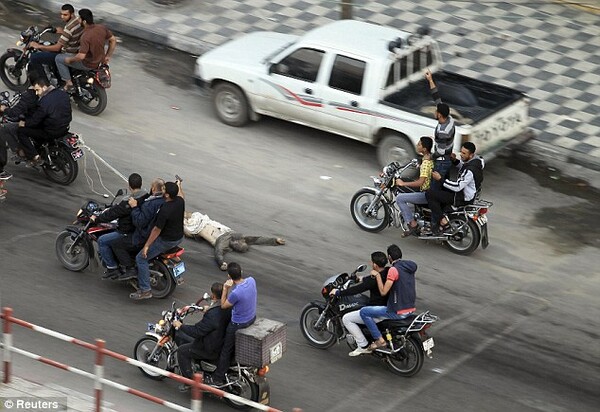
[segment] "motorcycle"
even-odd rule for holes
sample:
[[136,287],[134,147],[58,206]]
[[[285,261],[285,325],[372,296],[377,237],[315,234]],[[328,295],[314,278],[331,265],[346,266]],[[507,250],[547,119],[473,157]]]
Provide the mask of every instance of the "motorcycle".
[[[396,197],[399,193],[412,191],[411,188],[394,186],[396,179],[401,177],[406,171],[417,166],[419,161],[415,159],[403,166],[393,162],[384,167],[379,176],[372,176],[374,187],[364,187],[356,192],[353,196],[350,203],[350,209],[353,220],[361,229],[371,232],[378,232],[389,226],[408,230],[409,222],[405,222],[396,201]],[[415,205],[415,212],[414,217],[418,225],[418,239],[425,240],[434,240],[443,242],[450,251],[460,255],[468,255],[475,251],[480,243],[485,250],[489,244],[489,239],[487,226],[488,220],[487,213],[494,203],[481,199],[478,194],[471,204],[460,206],[449,206],[444,211],[449,223],[450,229],[439,235],[433,234],[431,228],[431,212],[427,205]]]
[[[56,29],[50,26],[40,30],[36,26],[32,26],[21,32],[17,46],[22,48],[9,48],[0,58],[0,77],[7,87],[14,91],[25,91],[29,86],[27,75],[28,66],[31,55],[38,51],[29,47],[31,42],[36,42],[45,45],[51,45],[53,42],[41,40],[46,33],[55,33]],[[103,112],[107,105],[107,98],[106,89],[110,87],[111,83],[110,71],[107,65],[101,65],[98,69],[80,70],[70,68],[72,81],[74,87],[68,92],[80,110],[87,114],[95,116]],[[55,70],[44,65],[44,73],[53,86],[59,87],[61,80]]]
[[[207,307],[199,306],[202,301],[208,301],[211,297],[206,292],[201,300],[193,304],[176,309],[174,301],[169,311],[163,311],[160,320],[156,323],[148,323],[145,335],[136,342],[134,349],[134,359],[173,373],[180,373],[177,358],[177,345],[175,341],[176,330],[173,326],[174,321],[180,321],[190,314],[205,311]],[[265,376],[269,370],[268,366],[261,368],[246,366],[236,363],[232,363],[225,376],[225,384],[221,386],[213,386],[246,399],[256,402],[260,400],[270,399],[270,388]],[[192,363],[192,369],[194,373],[215,372],[217,359],[202,360],[194,359]],[[164,376],[146,368],[140,367],[141,372],[146,376],[154,380],[163,380]],[[228,398],[223,399],[236,409],[250,409],[247,405]]]
[[[42,141],[33,141],[42,162],[40,166],[49,180],[58,184],[65,185],[69,185],[77,178],[78,172],[78,160],[84,156],[83,150],[79,146],[81,142],[79,135],[76,133],[69,132],[62,137],[54,139],[49,139]],[[9,91],[0,92],[0,103],[10,108],[17,103],[21,95],[17,92],[11,97]],[[25,159],[21,158],[16,154],[13,158],[15,164],[25,163]],[[2,115],[0,122],[5,123],[15,119],[8,119]]]
[[[109,223],[95,223],[91,220],[91,216],[100,214],[102,210],[99,204],[92,200],[88,200],[79,210],[76,215],[76,220],[73,225],[67,226],[57,237],[55,244],[55,250],[58,259],[65,268],[71,271],[78,272],[87,268],[92,261],[99,265],[100,257],[94,245],[100,236],[107,233],[114,232],[117,228],[117,224],[113,222]],[[183,283],[183,274],[185,270],[185,263],[180,259],[185,250],[177,246],[161,254],[150,261],[150,283],[153,297],[160,299],[166,298],[172,294],[177,286]],[[116,198],[125,194],[121,188],[107,207],[112,206]],[[128,283],[137,289],[137,280],[132,280]]]
[[[364,271],[367,265],[359,265],[351,274],[343,273],[330,277],[325,281],[321,293],[326,302],[318,301],[312,301],[303,308],[300,318],[300,324],[301,332],[311,346],[321,349],[326,349],[344,340],[352,350],[356,349],[357,345],[353,336],[345,328],[341,318],[347,313],[358,310],[368,304],[368,296],[361,294],[350,296],[329,296],[330,291],[335,288],[343,290],[358,282],[357,273]],[[383,361],[392,372],[400,376],[409,377],[413,376],[419,372],[423,365],[425,356],[432,358],[432,350],[434,346],[434,339],[428,336],[426,332],[439,318],[428,311],[399,320],[386,319],[376,324],[387,342],[386,347],[373,350],[370,355]],[[359,324],[367,339],[370,335],[367,327]]]

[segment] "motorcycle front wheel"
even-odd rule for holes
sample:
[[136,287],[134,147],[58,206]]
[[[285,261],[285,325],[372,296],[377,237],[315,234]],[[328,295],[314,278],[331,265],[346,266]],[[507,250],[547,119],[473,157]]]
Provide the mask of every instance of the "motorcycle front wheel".
[[335,327],[333,323],[327,319],[323,320],[322,325],[317,326],[317,322],[323,309],[314,303],[309,303],[303,308],[300,319],[300,326],[302,334],[308,341],[311,346],[321,349],[326,349],[334,345],[336,338]]
[[22,63],[22,68],[17,66],[18,62],[17,62],[19,55],[11,52],[7,52],[0,56],[0,77],[8,88],[14,91],[25,91],[29,86],[26,68],[24,60]]
[[[165,370],[168,368],[168,354],[164,347],[159,348],[153,359],[151,361],[149,358],[157,344],[157,339],[149,336],[144,336],[136,342],[134,349],[134,359],[159,368]],[[166,377],[147,368],[139,367],[144,375],[154,380],[162,380]]]
[[150,284],[153,298],[163,299],[172,294],[177,286],[168,268],[159,259],[155,259],[151,262],[150,269]]
[[107,105],[107,91],[95,82],[92,84],[82,88],[79,95],[75,94],[73,97],[79,109],[84,113],[92,116],[96,116],[102,113],[105,109]]
[[[395,374],[406,377],[411,377],[418,373],[422,367],[424,362],[424,356],[421,342],[416,338],[410,335],[405,341],[405,345],[398,352],[388,355],[387,356],[385,361],[388,368]],[[394,346],[397,347],[401,346],[401,341],[394,338]]]
[[452,229],[456,231],[455,235],[450,236],[446,241],[447,248],[454,253],[461,255],[468,255],[474,252],[477,248],[480,242],[480,232],[476,222],[470,219],[465,220],[465,216],[449,216],[449,224]]
[[65,230],[59,233],[55,242],[55,250],[58,259],[65,268],[71,271],[83,271],[89,264],[91,256],[85,244],[84,239],[80,238],[74,245],[74,238],[77,236],[73,233]]
[[388,226],[390,215],[388,208],[380,199],[368,213],[367,210],[372,202],[376,195],[376,190],[364,188],[355,193],[351,200],[350,207],[352,217],[356,224],[363,230],[371,232],[379,232]]
[[78,174],[78,165],[71,155],[71,154],[65,147],[57,147],[53,148],[50,148],[50,156],[51,164],[44,164],[42,167],[44,172],[50,181],[63,185],[68,185],[74,181]]
[[[229,386],[225,388],[226,391],[233,394],[252,401],[257,402],[259,393],[258,386],[242,373],[240,376],[236,375],[234,382]],[[225,402],[234,408],[240,410],[250,410],[252,407],[240,402],[228,398],[224,398]]]

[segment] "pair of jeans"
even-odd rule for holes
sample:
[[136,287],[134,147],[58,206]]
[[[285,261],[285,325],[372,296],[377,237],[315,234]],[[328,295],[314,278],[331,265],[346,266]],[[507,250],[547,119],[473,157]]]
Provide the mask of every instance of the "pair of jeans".
[[105,266],[109,269],[116,269],[118,266],[118,262],[117,262],[111,246],[114,242],[122,238],[125,235],[116,231],[115,232],[107,233],[99,237],[97,241],[98,245],[99,252],[102,260]]
[[[227,232],[217,238],[214,247],[214,253],[215,259],[220,267],[224,262],[224,255],[228,252],[232,250],[231,243],[232,240],[238,240],[246,243],[248,246],[253,245],[260,245],[279,246],[279,244],[276,237],[252,236],[245,236],[240,233],[234,232]],[[198,237],[200,235],[194,235]]]
[[180,244],[183,238],[173,241],[168,241],[164,240],[159,236],[150,246],[147,252],[147,256],[144,258],[141,250],[136,256],[136,262],[138,270],[138,286],[141,292],[146,292],[151,290],[150,281],[150,276],[149,261],[166,251]]
[[111,250],[119,264],[127,269],[132,268],[135,266],[134,256],[143,248],[143,244],[135,244],[133,241],[133,234],[127,234],[111,243]]
[[[345,327],[351,335],[352,334],[358,346],[359,347],[364,348],[368,345],[368,341],[364,335],[359,325],[360,324],[364,324],[360,314],[360,309],[352,312],[347,313],[342,317],[342,321]],[[374,321],[377,322],[383,319],[378,318]]]
[[[360,309],[360,315],[364,323],[370,331],[372,337],[375,341],[382,337],[382,335],[377,326],[376,322],[381,320],[388,319],[397,319],[395,320],[403,319],[409,316],[412,312],[400,315],[394,312],[390,312],[386,306],[368,306]],[[378,317],[377,321],[374,319]]]
[[[443,179],[448,177],[448,174],[453,163],[449,156],[447,156],[442,158],[438,158],[434,160],[434,166],[433,170],[439,173]],[[431,183],[430,184],[431,188],[436,189],[442,189],[442,185],[441,185],[440,181],[436,181],[435,179],[431,179]]]
[[253,324],[256,318],[255,318],[250,321],[245,323],[236,323],[231,321],[227,327],[224,339],[223,347],[222,347],[217,367],[213,375],[216,381],[223,381],[227,370],[230,366],[231,358],[233,354],[235,346],[235,337],[237,330],[243,329]]
[[65,82],[69,81],[71,78],[69,67],[79,70],[83,70],[87,71],[92,70],[84,65],[82,61],[79,61],[67,64],[65,61],[66,58],[75,56],[75,54],[63,53],[59,53],[61,54],[56,55],[55,61],[60,77]]
[[396,198],[396,202],[400,208],[403,218],[404,222],[407,224],[413,220],[414,220],[414,208],[409,204],[422,204],[427,205],[427,200],[425,192],[418,192],[414,192],[402,193],[398,194]]

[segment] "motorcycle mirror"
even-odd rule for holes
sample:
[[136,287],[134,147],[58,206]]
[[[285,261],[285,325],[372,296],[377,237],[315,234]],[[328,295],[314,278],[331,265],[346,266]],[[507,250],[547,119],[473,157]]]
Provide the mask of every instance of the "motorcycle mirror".
[[367,265],[366,264],[362,264],[360,265],[356,268],[355,273],[363,272],[363,271],[367,269]]
[[122,196],[124,193],[123,189],[119,189],[116,194],[115,197]]
[[205,300],[209,300],[211,297],[211,295],[209,293],[205,292],[203,296],[204,301]]

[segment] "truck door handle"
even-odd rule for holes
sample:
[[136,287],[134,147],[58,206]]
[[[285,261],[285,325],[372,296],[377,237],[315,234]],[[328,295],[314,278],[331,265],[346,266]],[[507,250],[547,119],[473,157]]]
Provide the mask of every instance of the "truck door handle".
[[305,92],[308,94],[312,94],[313,93],[312,89],[308,88],[305,88]]
[[356,107],[360,106],[359,105],[357,101],[354,100],[350,102],[351,106]]

